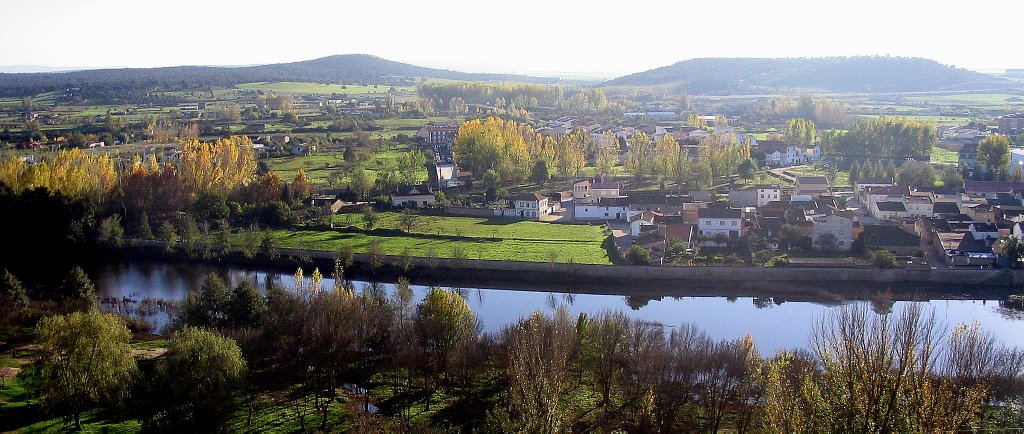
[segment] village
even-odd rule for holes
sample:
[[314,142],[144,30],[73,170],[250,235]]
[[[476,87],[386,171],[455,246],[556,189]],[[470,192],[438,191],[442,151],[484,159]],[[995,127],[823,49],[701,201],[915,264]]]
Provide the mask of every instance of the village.
[[[894,177],[863,177],[843,187],[832,186],[827,175],[803,175],[793,169],[830,164],[818,147],[792,144],[779,134],[763,141],[738,134],[740,140],[747,140],[755,151],[764,152],[766,169],[760,178],[776,182],[722,184],[713,189],[681,191],[658,189],[628,190],[617,178],[584,178],[562,183],[558,190],[519,191],[506,199],[470,206],[443,206],[444,215],[521,219],[567,224],[601,224],[613,237],[619,254],[629,258],[630,250],[642,249],[645,265],[729,265],[850,266],[871,266],[875,252],[888,251],[899,261],[881,265],[891,267],[994,267],[1011,265],[1013,260],[1004,251],[1005,240],[1014,235],[1018,241],[1024,230],[1024,182],[966,180],[960,186],[898,186]],[[389,196],[392,207],[439,208],[436,192],[450,191],[473,181],[455,163],[450,149],[459,127],[450,122],[425,126],[417,135],[429,145],[435,158],[429,169],[430,183],[400,186]],[[553,135],[568,134],[575,129],[587,131],[596,142],[606,138],[608,130],[627,143],[630,135],[647,128],[653,137],[671,134],[685,152],[696,147],[700,139],[712,133],[702,128],[648,126],[605,129],[592,122],[563,117],[538,130]],[[985,135],[973,134],[961,152],[961,169],[970,172],[979,166],[968,154]],[[1013,149],[1012,156],[1024,155],[1024,150]]]

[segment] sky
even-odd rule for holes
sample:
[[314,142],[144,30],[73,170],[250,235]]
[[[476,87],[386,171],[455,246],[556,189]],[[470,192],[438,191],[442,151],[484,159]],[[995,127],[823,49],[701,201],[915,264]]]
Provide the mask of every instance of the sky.
[[553,0],[469,1],[382,0],[368,1],[248,0],[4,0],[0,49],[0,65],[40,65],[52,67],[145,67],[187,65],[251,65],[305,60],[336,54],[363,53],[417,65],[473,72],[497,72],[608,78],[702,57],[804,57],[882,55],[930,58],[944,64],[987,72],[1024,67],[1024,50],[1019,47],[1024,0],[935,1],[899,0],[816,1],[792,0],[563,1]]

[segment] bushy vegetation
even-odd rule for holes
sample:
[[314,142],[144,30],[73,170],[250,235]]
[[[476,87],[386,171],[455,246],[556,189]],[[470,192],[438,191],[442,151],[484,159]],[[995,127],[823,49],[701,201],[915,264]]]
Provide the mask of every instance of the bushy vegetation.
[[[874,315],[866,305],[845,306],[817,320],[807,349],[762,356],[751,337],[716,342],[693,324],[668,325],[630,319],[619,311],[571,317],[566,306],[557,307],[553,314],[534,313],[494,333],[482,333],[479,321],[458,292],[433,288],[420,303],[414,303],[410,282],[401,278],[390,296],[372,283],[357,291],[345,281],[338,262],[334,287],[325,287],[319,270],[309,278],[298,272],[293,289],[271,285],[263,296],[246,281],[231,289],[215,275],[208,276],[201,292],[185,300],[174,314],[174,328],[162,357],[137,362],[128,356],[128,332],[117,317],[93,311],[55,318],[40,325],[41,347],[31,368],[11,382],[30,385],[30,395],[44,397],[53,390],[41,385],[63,378],[27,372],[54,372],[69,362],[78,369],[92,369],[103,386],[59,389],[82,399],[47,402],[48,415],[86,413],[80,421],[88,425],[109,423],[110,414],[136,421],[134,426],[159,431],[228,428],[232,430],[291,429],[343,430],[348,429],[531,432],[597,431],[722,432],[848,432],[887,426],[893,432],[936,432],[996,428],[1021,416],[1013,404],[1022,394],[1020,353],[1004,348],[976,324],[945,329],[916,304],[890,315]],[[102,345],[111,362],[98,363],[86,357],[93,345]],[[289,411],[265,401],[284,390]],[[51,327],[64,321],[83,322],[82,327]],[[370,403],[380,411],[375,416],[361,415]],[[114,413],[96,413],[96,408],[121,409]],[[70,354],[68,359],[51,358],[49,354]]]

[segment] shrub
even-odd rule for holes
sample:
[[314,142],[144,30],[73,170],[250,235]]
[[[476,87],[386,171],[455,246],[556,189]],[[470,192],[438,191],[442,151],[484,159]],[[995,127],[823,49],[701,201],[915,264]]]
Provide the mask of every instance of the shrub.
[[893,252],[886,250],[879,250],[873,255],[871,263],[882,268],[888,268],[886,269],[896,268],[897,264],[896,258]]

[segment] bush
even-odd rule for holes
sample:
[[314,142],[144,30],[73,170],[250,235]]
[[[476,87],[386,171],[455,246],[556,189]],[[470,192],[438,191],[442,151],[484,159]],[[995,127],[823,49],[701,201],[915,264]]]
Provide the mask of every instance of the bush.
[[889,269],[897,267],[897,261],[895,256],[893,252],[886,250],[879,250],[873,255],[872,260],[872,264],[884,268]]
[[783,267],[789,265],[789,258],[787,253],[782,255],[773,257],[764,263],[764,268]]
[[651,255],[650,251],[634,244],[626,253],[624,256],[628,264],[633,265],[648,265],[651,259]]
[[923,258],[926,254],[925,250],[921,248],[918,248],[914,250],[913,255],[914,257]]
[[774,254],[772,251],[766,249],[764,250],[760,250],[752,253],[752,259],[755,264],[763,264],[771,260]]

